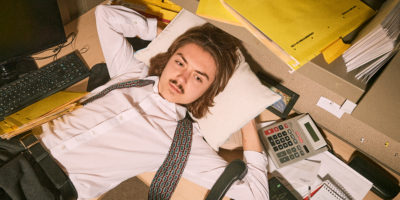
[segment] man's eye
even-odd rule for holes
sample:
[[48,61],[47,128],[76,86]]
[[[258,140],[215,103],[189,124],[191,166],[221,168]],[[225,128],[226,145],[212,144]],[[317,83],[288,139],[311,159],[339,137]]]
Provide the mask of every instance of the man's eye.
[[195,75],[195,80],[201,83],[202,83],[202,80],[200,76]]
[[182,66],[183,66],[183,63],[177,60],[175,61],[177,65]]

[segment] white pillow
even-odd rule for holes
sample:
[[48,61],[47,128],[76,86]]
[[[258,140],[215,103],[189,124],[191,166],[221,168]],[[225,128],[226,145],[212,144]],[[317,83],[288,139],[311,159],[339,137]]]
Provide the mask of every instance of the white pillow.
[[[241,62],[229,81],[224,91],[217,95],[214,100],[216,104],[210,108],[210,112],[204,117],[200,119],[196,119],[199,125],[201,133],[212,148],[217,151],[220,146],[234,133],[241,129],[245,124],[258,115],[266,108],[280,99],[281,97],[262,84],[251,70],[240,52],[241,58]],[[182,9],[180,12],[157,37],[146,48],[139,51],[135,54],[135,57],[148,65],[151,58],[159,53],[167,51],[168,48],[176,38],[190,28],[196,26],[206,23],[206,21],[186,10]]]

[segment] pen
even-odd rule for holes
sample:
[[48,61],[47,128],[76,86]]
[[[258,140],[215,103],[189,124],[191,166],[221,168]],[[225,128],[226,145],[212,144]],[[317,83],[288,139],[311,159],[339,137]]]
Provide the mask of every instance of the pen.
[[311,186],[308,186],[308,200],[311,200]]

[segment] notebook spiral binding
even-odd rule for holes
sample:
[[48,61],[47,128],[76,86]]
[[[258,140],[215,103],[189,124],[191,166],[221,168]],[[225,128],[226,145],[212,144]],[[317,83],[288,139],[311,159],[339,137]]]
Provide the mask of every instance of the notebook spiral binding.
[[332,197],[333,197],[340,200],[354,200],[354,199],[343,186],[332,177],[330,175],[326,175],[322,180],[323,180],[322,186],[319,191],[315,194],[315,197],[317,197],[318,192],[326,191],[330,193],[331,193]]

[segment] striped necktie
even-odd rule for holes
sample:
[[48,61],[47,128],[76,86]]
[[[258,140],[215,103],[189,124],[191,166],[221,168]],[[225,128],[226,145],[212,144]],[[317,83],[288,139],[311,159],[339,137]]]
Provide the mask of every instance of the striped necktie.
[[192,140],[192,130],[193,132],[192,120],[187,112],[185,119],[179,120],[175,132],[173,140],[166,158],[163,163],[158,170],[151,183],[149,192],[148,197],[149,200],[161,200],[170,199],[171,196],[181,176],[187,161],[190,152]]
[[152,80],[147,80],[140,79],[136,80],[130,81],[114,84],[110,86],[93,96],[81,102],[81,105],[85,105],[95,100],[104,96],[114,89],[126,88],[135,87],[142,87],[150,84],[154,84],[154,81]]

